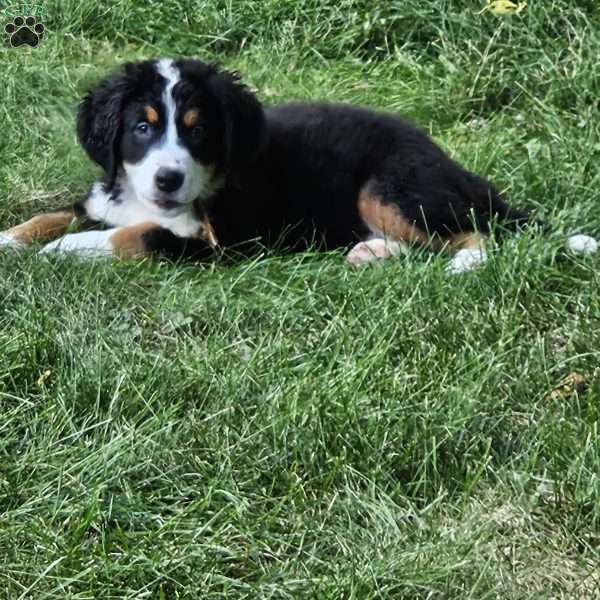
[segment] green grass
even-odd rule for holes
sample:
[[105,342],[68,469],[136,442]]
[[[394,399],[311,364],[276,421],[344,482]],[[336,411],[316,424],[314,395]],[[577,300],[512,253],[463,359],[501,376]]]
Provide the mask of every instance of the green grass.
[[[0,49],[0,218],[6,227],[46,207],[65,205],[83,192],[98,172],[75,143],[74,112],[81,91],[121,61],[160,55],[200,55],[240,70],[266,103],[300,98],[342,100],[401,112],[429,130],[444,147],[470,167],[492,178],[518,204],[549,220],[556,233],[545,238],[530,233],[502,244],[482,269],[454,278],[443,271],[447,258],[422,252],[357,272],[346,267],[341,253],[264,257],[235,265],[194,266],[152,262],[88,262],[38,256],[34,251],[0,254],[0,598],[374,599],[379,598],[600,598],[600,259],[568,256],[561,248],[566,232],[600,233],[599,8],[595,0],[532,2],[519,17],[497,19],[477,2],[406,0],[221,0],[158,2],[47,1],[47,35],[39,49]],[[579,385],[564,382],[578,373]]]

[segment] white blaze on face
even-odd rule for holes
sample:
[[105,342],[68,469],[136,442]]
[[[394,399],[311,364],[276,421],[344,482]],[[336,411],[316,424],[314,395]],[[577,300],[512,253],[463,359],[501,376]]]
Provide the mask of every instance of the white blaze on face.
[[172,60],[166,59],[158,61],[158,71],[162,77],[166,79],[167,83],[162,95],[162,99],[166,112],[167,125],[166,130],[166,139],[165,144],[167,149],[173,147],[177,146],[177,132],[175,119],[177,107],[173,95],[173,89],[175,85],[179,80],[180,75]]
[[[213,188],[212,169],[194,159],[178,135],[176,120],[177,106],[173,94],[173,89],[180,79],[179,71],[171,59],[163,59],[157,62],[157,71],[166,81],[161,100],[165,110],[162,137],[156,145],[152,146],[143,159],[136,163],[124,163],[124,169],[129,183],[141,201],[154,211],[163,212],[154,202],[158,199],[165,198],[181,204],[180,210],[189,210],[189,206],[196,198],[209,195]],[[166,194],[156,187],[155,176],[159,168],[178,171],[185,177],[181,186],[177,191]],[[173,209],[169,212],[178,212]]]

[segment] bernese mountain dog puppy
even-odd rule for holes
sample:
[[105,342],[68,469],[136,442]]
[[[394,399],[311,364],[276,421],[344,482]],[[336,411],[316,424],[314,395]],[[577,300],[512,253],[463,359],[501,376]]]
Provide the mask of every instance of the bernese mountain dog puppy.
[[[411,243],[452,252],[449,270],[460,273],[486,260],[485,240],[494,222],[514,231],[530,221],[528,214],[508,206],[490,182],[458,165],[423,132],[397,116],[348,105],[317,103],[293,103],[265,108],[236,75],[194,59],[160,60],[131,63],[104,79],[82,99],[77,120],[77,134],[86,153],[104,170],[104,180],[94,183],[85,197],[70,208],[38,216],[0,234],[0,245],[15,246],[57,238],[44,246],[41,252],[75,252],[86,256],[111,255],[122,257],[158,255],[207,261],[230,249],[246,251],[265,245],[289,250],[348,248],[347,261],[361,264],[399,254]],[[595,239],[580,235],[569,238],[568,246],[575,251],[592,252],[598,248]],[[73,226],[86,229],[77,233],[67,233]]]

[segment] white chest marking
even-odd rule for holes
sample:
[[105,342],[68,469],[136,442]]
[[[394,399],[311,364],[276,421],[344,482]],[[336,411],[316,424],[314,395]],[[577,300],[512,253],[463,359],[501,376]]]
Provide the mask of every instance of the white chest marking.
[[145,222],[152,222],[171,231],[181,237],[195,237],[202,231],[202,223],[194,214],[192,205],[188,206],[186,211],[172,216],[165,212],[153,211],[137,199],[135,195],[128,190],[126,184],[116,201],[111,199],[110,195],[105,192],[101,183],[97,181],[92,187],[90,194],[84,204],[89,217],[112,226],[126,226],[139,224]]

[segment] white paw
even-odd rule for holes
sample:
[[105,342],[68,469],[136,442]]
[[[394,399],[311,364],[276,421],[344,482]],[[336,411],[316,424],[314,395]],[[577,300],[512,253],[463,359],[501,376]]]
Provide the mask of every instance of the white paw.
[[597,252],[599,245],[597,240],[590,236],[582,234],[578,234],[567,237],[566,248],[575,253],[588,255]]
[[26,244],[16,239],[12,235],[5,233],[0,233],[0,249],[21,249],[26,247]]
[[52,252],[69,253],[73,253],[86,258],[91,258],[101,256],[108,256],[112,255],[114,249],[110,239],[118,229],[114,228],[109,230],[81,232],[82,233],[69,234],[47,244],[40,250],[40,254],[44,254]]
[[395,241],[391,241],[380,238],[377,238],[357,243],[349,252],[346,257],[347,262],[355,266],[363,265],[376,260],[383,260],[392,256],[397,256],[402,253],[405,248],[403,244]]
[[460,249],[454,256],[446,268],[447,271],[453,273],[460,273],[468,271],[482,264],[488,259],[485,251],[481,249]]

